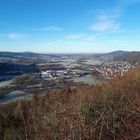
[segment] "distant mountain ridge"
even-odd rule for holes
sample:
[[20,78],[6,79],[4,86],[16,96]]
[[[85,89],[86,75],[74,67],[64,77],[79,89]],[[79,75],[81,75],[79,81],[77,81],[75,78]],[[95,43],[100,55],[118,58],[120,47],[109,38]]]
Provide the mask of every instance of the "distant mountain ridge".
[[140,65],[140,52],[136,51],[131,51],[133,52],[129,52],[121,56],[117,57],[114,58],[115,61],[126,61],[130,63],[139,63]]
[[121,56],[128,53],[127,51],[117,50],[119,51],[115,51],[107,53],[105,54],[111,57],[116,57]]
[[27,56],[29,57],[32,56],[30,57],[34,56],[38,56],[39,54],[31,52],[0,52],[0,57],[12,57],[23,56]]
[[115,51],[107,53],[104,53],[93,55],[97,58],[106,60],[110,60],[120,56],[124,56],[122,55],[129,53],[127,51],[117,50],[119,51]]
[[[127,51],[117,50],[119,51],[108,52],[110,53],[105,53],[91,54],[93,55],[89,54],[90,55],[88,56],[88,54],[84,54],[88,57],[92,57],[103,60],[107,60],[120,61],[126,61],[132,63],[138,63],[136,62],[140,63],[140,52],[136,51],[129,52]],[[5,57],[12,58],[24,57],[22,58],[27,57],[39,57],[44,56],[48,55],[46,56],[57,57],[61,57],[61,55],[64,56],[62,55],[67,55],[65,54],[58,54],[60,55],[56,54],[58,55],[54,54],[42,54],[30,52],[0,52],[0,58],[3,57],[1,58]],[[81,55],[85,56],[82,54],[81,54]],[[75,55],[77,54],[72,54]]]

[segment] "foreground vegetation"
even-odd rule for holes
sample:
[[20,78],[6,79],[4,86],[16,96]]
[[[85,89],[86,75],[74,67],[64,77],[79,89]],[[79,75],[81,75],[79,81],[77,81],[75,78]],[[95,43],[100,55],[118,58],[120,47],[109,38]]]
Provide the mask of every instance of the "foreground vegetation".
[[56,93],[49,93],[43,96],[34,96],[33,100],[5,105],[0,105],[0,140],[136,140],[140,139],[140,85],[140,68],[138,68],[129,72],[125,75],[116,79],[103,84],[102,86],[91,86],[93,87],[81,86],[76,88],[66,89],[64,91]]

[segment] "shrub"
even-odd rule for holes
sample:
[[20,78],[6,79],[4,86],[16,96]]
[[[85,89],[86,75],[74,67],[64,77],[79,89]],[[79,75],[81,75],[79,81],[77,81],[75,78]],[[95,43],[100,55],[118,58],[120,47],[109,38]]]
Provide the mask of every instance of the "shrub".
[[36,96],[31,100],[12,105],[11,104],[3,108],[3,110],[1,106],[0,129],[1,139],[11,139],[50,140],[56,139],[59,140],[65,139],[78,140],[110,140],[114,140],[139,139],[140,129],[140,85],[140,68],[133,70],[122,77],[117,78],[101,85],[102,86],[78,86],[75,92],[69,89],[69,88],[60,92],[49,93],[44,96]]

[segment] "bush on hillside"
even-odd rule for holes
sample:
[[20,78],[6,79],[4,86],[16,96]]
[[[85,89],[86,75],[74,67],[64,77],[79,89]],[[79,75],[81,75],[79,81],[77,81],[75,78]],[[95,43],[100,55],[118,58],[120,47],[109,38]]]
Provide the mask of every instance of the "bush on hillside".
[[[139,139],[140,129],[140,86],[140,68],[132,71],[123,76],[103,84],[102,86],[94,86],[90,87],[80,86],[75,90],[70,89],[66,89],[61,92],[47,94],[41,97],[35,96],[32,101],[27,101],[5,107],[1,107],[0,122],[0,127],[1,131],[0,136],[1,139],[16,139],[20,140],[24,139],[37,140],[51,140],[55,139],[60,140],[64,139],[77,140],[113,140],[135,140]],[[2,116],[8,116],[8,121],[2,121],[5,120]]]

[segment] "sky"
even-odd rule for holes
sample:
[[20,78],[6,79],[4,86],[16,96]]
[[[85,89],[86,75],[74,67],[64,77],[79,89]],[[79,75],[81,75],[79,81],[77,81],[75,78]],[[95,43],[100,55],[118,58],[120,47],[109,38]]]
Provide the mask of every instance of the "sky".
[[109,52],[118,50],[133,51],[140,51],[140,0],[0,0],[0,51],[24,52],[25,51],[43,53],[90,53]]

